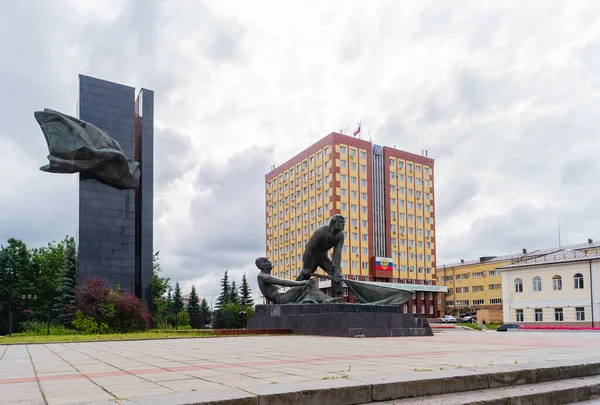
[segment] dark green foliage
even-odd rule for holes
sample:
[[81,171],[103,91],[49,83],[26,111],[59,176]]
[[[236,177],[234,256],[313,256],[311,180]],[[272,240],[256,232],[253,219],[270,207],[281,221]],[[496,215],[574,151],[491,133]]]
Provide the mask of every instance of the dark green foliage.
[[153,256],[153,272],[152,295],[153,295],[152,302],[152,309],[154,316],[161,314],[166,311],[170,298],[167,297],[167,293],[169,289],[170,278],[166,277],[160,277],[159,274],[162,270],[161,264],[159,258],[160,251],[156,251]]
[[178,282],[176,282],[175,288],[172,295],[171,300],[171,308],[172,312],[177,313],[181,312],[184,308],[184,304],[182,295],[180,287]]
[[76,302],[75,295],[75,289],[77,282],[77,270],[76,266],[77,262],[76,244],[74,238],[68,238],[64,240],[65,246],[65,263],[60,275],[60,283],[57,289],[57,296],[54,301],[54,308],[55,322],[61,325],[70,326],[75,318],[75,306]]
[[254,309],[248,306],[244,306],[240,304],[232,303],[228,303],[222,307],[219,311],[215,311],[214,318],[214,329],[240,329],[246,327],[247,320],[254,316]]
[[200,310],[200,303],[198,295],[197,295],[195,286],[192,285],[190,295],[188,300],[188,304],[187,311],[189,315],[190,323],[191,327],[195,329],[202,328],[203,325]]
[[206,299],[203,298],[200,305],[200,310],[201,320],[203,325],[207,325],[210,323],[211,317],[211,312],[207,302]]
[[237,282],[233,281],[231,286],[230,293],[229,303],[237,304],[239,303],[238,288],[236,287],[236,283]]
[[9,327],[7,323],[9,310],[15,311],[24,304],[21,299],[21,295],[27,295],[26,287],[24,283],[23,276],[29,270],[30,259],[31,255],[25,243],[14,238],[9,238],[7,246],[0,246],[0,312],[3,325],[2,329],[6,331]]
[[221,292],[219,296],[216,301],[215,306],[218,309],[230,302],[231,294],[231,287],[229,283],[228,271],[226,269],[223,278],[221,281]]
[[28,249],[25,243],[14,238],[9,238],[7,246],[0,246],[0,333],[9,332],[8,324],[9,312],[13,315],[13,330],[20,323],[39,316],[46,321],[50,320],[52,306],[56,297],[60,295],[59,288],[62,284],[62,272],[65,266],[65,245],[68,238],[59,243],[53,242],[41,248]]
[[253,306],[254,304],[253,300],[251,296],[251,291],[245,274],[243,274],[242,281],[242,283],[239,296],[240,296],[240,303],[245,306]]

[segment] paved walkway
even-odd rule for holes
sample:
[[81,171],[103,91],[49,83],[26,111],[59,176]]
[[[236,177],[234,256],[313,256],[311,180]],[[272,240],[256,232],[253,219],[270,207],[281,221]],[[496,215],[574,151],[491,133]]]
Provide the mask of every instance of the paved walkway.
[[338,379],[362,381],[393,374],[426,376],[428,372],[453,369],[485,370],[489,366],[503,365],[516,366],[557,361],[600,359],[600,334],[591,332],[511,332],[505,333],[452,330],[437,333],[432,337],[379,338],[375,339],[318,337],[314,336],[267,336],[208,338],[145,341],[0,346],[0,404],[70,404],[88,401],[111,400],[144,396],[170,394],[181,392],[202,392],[214,398],[233,397],[275,389],[283,391],[288,384],[335,384]]

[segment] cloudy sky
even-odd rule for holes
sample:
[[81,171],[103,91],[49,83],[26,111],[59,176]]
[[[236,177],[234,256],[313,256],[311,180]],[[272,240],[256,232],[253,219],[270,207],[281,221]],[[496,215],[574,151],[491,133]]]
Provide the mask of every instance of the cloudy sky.
[[264,176],[272,164],[278,164],[329,133],[343,127],[352,132],[360,117],[374,141],[419,154],[425,148],[436,161],[438,264],[483,256],[557,245],[557,222],[560,218],[563,244],[584,242],[589,237],[600,239],[599,135],[600,123],[600,1],[585,1],[372,1],[256,1],[26,0],[6,2],[0,14],[0,152],[0,244],[15,236],[34,246],[77,233],[77,176],[44,174],[38,168],[46,163],[47,147],[32,112],[46,107],[75,115],[79,73],[155,91],[155,249],[161,250],[164,274],[182,282],[186,290],[193,282],[208,299],[218,294],[218,280],[227,267],[238,282],[245,271],[254,282],[254,258],[264,253]]

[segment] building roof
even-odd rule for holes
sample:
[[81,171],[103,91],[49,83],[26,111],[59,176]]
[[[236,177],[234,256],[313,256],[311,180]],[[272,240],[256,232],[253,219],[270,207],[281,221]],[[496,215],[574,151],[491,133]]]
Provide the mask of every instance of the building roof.
[[564,263],[583,261],[600,259],[600,253],[591,253],[589,254],[570,249],[562,249],[551,253],[524,260],[508,265],[502,267],[499,269],[508,269],[549,264]]
[[486,256],[473,260],[466,260],[456,263],[436,266],[436,271],[444,268],[466,266],[478,264],[498,262],[507,260],[524,259],[534,258],[563,250],[572,250],[579,251],[587,249],[596,249],[600,248],[600,241],[594,241],[586,243],[569,245],[562,248],[558,247],[539,249],[524,253],[522,252],[509,254],[498,256]]

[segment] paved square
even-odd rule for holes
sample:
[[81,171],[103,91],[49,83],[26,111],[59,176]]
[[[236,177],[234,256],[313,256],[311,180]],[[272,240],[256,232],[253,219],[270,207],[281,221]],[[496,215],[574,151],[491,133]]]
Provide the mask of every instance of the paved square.
[[114,342],[0,346],[0,404],[66,404],[103,400],[116,401],[134,397],[180,393],[209,392],[216,398],[263,392],[292,384],[316,384],[333,383],[337,380],[365,382],[391,375],[418,375],[425,379],[428,372],[452,369],[458,372],[462,369],[484,371],[489,366],[507,365],[514,367],[565,360],[583,361],[600,358],[600,334],[592,332],[484,332],[455,330],[437,333],[432,337],[409,337],[369,339],[308,336],[270,336],[232,337]]

